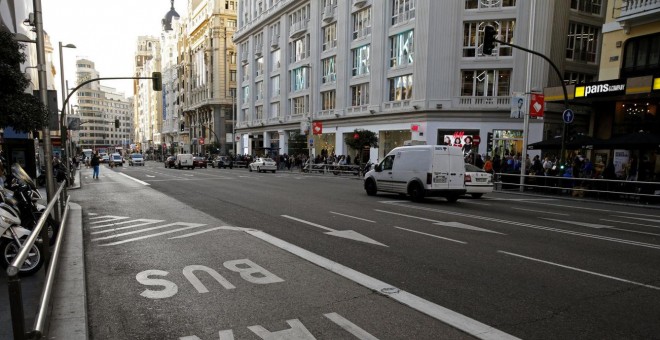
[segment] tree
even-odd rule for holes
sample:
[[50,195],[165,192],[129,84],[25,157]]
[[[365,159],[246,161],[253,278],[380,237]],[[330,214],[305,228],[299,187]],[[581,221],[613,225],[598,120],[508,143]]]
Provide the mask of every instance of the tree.
[[21,71],[20,65],[26,61],[26,57],[22,50],[26,47],[13,39],[13,34],[7,31],[0,29],[0,80],[0,124],[0,128],[12,127],[15,131],[24,132],[42,129],[48,123],[48,110],[37,97],[30,93],[26,93],[25,89],[29,86],[30,82]]
[[355,159],[356,164],[361,164],[364,160],[365,156],[364,154],[364,150],[367,150],[371,147],[378,148],[378,138],[375,133],[369,130],[359,129],[355,129],[352,136],[346,136],[345,141],[346,145],[355,150],[358,150],[360,153],[360,157]]

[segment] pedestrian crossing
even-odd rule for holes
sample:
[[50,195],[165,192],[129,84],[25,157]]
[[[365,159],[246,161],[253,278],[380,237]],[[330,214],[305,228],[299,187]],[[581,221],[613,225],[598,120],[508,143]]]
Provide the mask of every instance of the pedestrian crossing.
[[96,246],[116,246],[133,242],[164,238],[170,240],[193,237],[216,231],[223,230],[243,231],[247,229],[231,226],[209,226],[208,224],[177,221],[173,222],[169,222],[165,220],[138,218],[132,218],[128,216],[106,215],[99,215],[91,212],[88,216],[87,229],[91,238],[92,244]]

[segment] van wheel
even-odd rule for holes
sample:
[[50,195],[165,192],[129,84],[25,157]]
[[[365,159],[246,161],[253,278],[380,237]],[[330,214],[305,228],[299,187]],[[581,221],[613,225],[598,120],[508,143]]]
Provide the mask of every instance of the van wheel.
[[373,179],[368,179],[365,183],[365,188],[367,195],[372,196],[376,195],[377,191],[377,188],[375,183]]
[[448,195],[446,198],[447,201],[451,203],[453,203],[457,202],[457,201],[459,197],[457,194],[451,194],[453,195]]
[[416,183],[412,183],[409,187],[408,193],[411,197],[413,201],[418,202],[423,200],[424,198],[424,191],[420,184]]
[[252,172],[253,171],[251,166],[248,166],[249,172]]
[[472,196],[472,197],[476,199],[481,198],[483,195],[483,193],[474,193],[470,195]]

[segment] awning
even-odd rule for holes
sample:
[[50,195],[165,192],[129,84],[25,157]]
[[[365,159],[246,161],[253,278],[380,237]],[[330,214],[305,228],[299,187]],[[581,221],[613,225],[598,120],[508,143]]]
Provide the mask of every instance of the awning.
[[[564,146],[566,150],[593,149],[597,149],[605,146],[605,141],[586,135],[578,134],[580,135],[570,136],[566,138]],[[555,138],[534,143],[528,145],[527,150],[560,150],[562,145],[562,141],[561,137],[555,137]]]
[[626,149],[653,149],[660,148],[660,134],[656,134],[641,132],[637,132],[613,137],[611,139],[604,141],[604,147],[613,149],[617,148]]

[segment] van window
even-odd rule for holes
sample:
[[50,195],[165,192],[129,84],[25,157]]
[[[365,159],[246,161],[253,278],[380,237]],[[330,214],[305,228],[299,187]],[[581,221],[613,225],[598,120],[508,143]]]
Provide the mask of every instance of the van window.
[[392,170],[393,166],[394,160],[395,155],[389,155],[381,162],[381,166],[382,170]]

